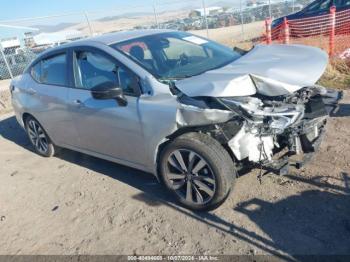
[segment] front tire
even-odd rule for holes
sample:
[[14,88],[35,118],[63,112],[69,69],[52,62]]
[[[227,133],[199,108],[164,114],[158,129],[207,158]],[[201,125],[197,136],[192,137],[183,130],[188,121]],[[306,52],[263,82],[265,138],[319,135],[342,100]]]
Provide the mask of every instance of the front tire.
[[26,118],[25,124],[25,128],[30,141],[34,148],[36,152],[37,153],[42,156],[46,157],[50,157],[54,155],[55,153],[55,147],[54,145],[47,134],[44,129],[37,120],[30,116]]
[[200,211],[205,210],[212,210],[222,204],[228,196],[230,192],[236,177],[236,170],[233,162],[230,156],[220,143],[208,135],[200,133],[188,133],[178,137],[167,145],[160,154],[160,176],[165,185],[176,197],[182,204],[191,209]]

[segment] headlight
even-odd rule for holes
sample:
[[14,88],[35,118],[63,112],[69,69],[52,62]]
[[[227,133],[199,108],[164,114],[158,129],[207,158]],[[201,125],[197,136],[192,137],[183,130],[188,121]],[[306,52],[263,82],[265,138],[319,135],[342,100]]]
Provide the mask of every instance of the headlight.
[[292,124],[290,118],[281,116],[283,117],[272,117],[271,121],[269,123],[270,128],[272,129],[283,130],[285,129]]
[[275,130],[274,133],[281,133],[288,127],[294,124],[298,120],[302,118],[304,113],[304,105],[284,104],[275,107],[269,106],[264,106],[263,102],[259,99],[254,97],[237,97],[228,99],[224,98],[220,99],[220,101],[232,110],[237,112],[237,108],[242,109],[251,117],[245,119],[252,124],[265,124],[266,128]]

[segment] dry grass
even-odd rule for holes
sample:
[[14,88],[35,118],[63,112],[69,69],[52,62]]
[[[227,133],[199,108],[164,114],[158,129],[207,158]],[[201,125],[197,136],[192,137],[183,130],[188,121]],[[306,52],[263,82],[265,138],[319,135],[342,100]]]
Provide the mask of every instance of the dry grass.
[[[324,74],[318,82],[318,84],[325,85],[323,86],[339,89],[349,89],[350,85],[350,60],[343,60],[336,57],[331,58],[326,70]],[[318,47],[322,49],[327,52],[329,47],[329,36],[313,36],[315,37],[301,38],[297,38],[290,40],[294,44],[301,44],[313,46]],[[349,47],[350,35],[340,35],[335,37],[335,54],[339,54],[345,50]]]
[[349,89],[350,85],[350,62],[349,60],[347,61],[339,59],[332,59],[328,65],[326,70],[324,74],[318,82],[318,84],[328,87],[330,87],[338,89]]
[[0,90],[0,115],[4,113],[10,112],[12,109],[11,103],[10,92],[7,90]]

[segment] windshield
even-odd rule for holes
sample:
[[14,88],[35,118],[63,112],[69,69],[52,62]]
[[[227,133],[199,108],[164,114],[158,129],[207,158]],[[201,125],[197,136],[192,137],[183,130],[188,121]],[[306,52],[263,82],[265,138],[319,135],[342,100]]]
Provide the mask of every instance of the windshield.
[[229,48],[214,42],[183,32],[169,32],[137,38],[123,42],[111,45],[111,47],[123,53],[128,56],[160,80],[180,79],[201,74],[209,70],[221,67],[230,63],[239,58],[241,55]]

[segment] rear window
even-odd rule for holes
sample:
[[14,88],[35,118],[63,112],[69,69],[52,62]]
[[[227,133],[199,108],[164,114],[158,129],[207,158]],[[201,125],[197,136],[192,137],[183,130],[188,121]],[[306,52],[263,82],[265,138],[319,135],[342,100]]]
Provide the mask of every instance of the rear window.
[[67,70],[66,53],[60,54],[44,59],[40,61],[32,67],[31,72],[32,77],[38,82],[43,84],[54,85],[67,86]]

